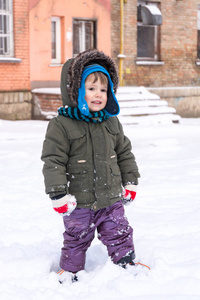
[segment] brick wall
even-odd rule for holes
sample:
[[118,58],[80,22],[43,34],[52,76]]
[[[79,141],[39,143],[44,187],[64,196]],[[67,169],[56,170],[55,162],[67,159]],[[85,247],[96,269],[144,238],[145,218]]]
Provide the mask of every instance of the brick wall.
[[18,62],[3,62],[0,57],[0,95],[1,99],[0,104],[0,118],[13,119],[13,115],[20,119],[31,119],[31,102],[29,96],[24,98],[24,105],[21,100],[17,101],[16,99],[22,99],[21,93],[28,92],[30,91],[30,84],[29,51],[29,27],[28,0],[14,0],[13,3],[13,9],[14,47],[14,58],[18,58]]
[[[200,66],[196,66],[197,54],[197,12],[198,4],[196,0],[186,0],[182,1],[172,0],[164,1],[166,0],[156,1],[160,3],[160,8],[163,18],[163,23],[161,27],[160,37],[161,41],[160,46],[160,50],[162,65],[136,65],[137,57],[137,0],[128,0],[124,5],[124,53],[126,56],[123,65],[125,85],[146,86],[192,86],[198,85],[200,80]],[[119,60],[115,57],[119,54],[120,40],[119,30],[120,26],[120,3],[116,0],[112,0],[111,20],[112,28],[112,55],[116,60],[117,65]]]
[[57,114],[57,110],[62,104],[61,95],[59,94],[55,94],[37,93],[33,93],[33,108],[32,115],[33,119],[49,119]]
[[13,3],[13,11],[14,17],[13,21],[14,33],[14,57],[22,60],[18,63],[11,63],[13,62],[6,63],[0,62],[0,91],[28,90],[30,89],[29,63],[29,26],[28,22],[29,18],[28,11],[28,0],[14,0]]

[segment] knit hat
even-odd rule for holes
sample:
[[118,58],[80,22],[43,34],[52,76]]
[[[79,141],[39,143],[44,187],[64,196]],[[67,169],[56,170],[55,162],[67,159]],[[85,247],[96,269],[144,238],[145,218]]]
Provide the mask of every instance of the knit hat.
[[109,116],[115,116],[119,114],[120,110],[119,105],[113,90],[113,83],[110,76],[108,72],[105,68],[100,65],[96,64],[92,64],[84,68],[82,74],[80,87],[78,91],[78,107],[82,114],[83,114],[88,117],[89,113],[89,108],[87,103],[85,99],[85,93],[86,95],[85,88],[85,81],[88,76],[92,73],[97,72],[101,72],[105,74],[107,76],[108,80],[107,102],[107,103],[104,109],[105,109]]

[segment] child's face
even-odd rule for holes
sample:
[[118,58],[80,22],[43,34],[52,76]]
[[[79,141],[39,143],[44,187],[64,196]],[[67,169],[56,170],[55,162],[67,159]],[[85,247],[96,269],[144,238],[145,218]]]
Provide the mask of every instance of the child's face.
[[85,95],[85,99],[88,105],[90,111],[93,112],[99,111],[103,109],[106,105],[107,101],[107,84],[102,84],[99,78],[98,79],[95,83],[94,80],[94,75],[92,74],[86,78],[85,85],[85,89],[86,93]]

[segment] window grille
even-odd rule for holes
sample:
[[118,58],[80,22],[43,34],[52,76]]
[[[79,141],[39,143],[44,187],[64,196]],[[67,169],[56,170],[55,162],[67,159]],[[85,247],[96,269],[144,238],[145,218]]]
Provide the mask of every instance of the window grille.
[[12,0],[0,0],[0,56],[3,57],[8,56],[10,57],[14,55],[13,42],[13,19],[12,4]]
[[197,18],[197,58],[200,59],[200,5],[198,5]]
[[61,26],[60,17],[52,17],[51,20],[51,62],[54,64],[60,64],[61,62]]
[[159,4],[159,3],[147,1],[142,1],[138,0],[138,13],[137,18],[138,16],[137,31],[137,58],[140,60],[159,60],[160,52],[160,26],[158,25],[152,25],[144,24],[141,17],[141,5],[147,5],[152,7],[153,6],[157,8]]
[[81,52],[92,48],[96,48],[96,22],[91,20],[74,20],[73,25],[73,55],[75,56],[79,54]]

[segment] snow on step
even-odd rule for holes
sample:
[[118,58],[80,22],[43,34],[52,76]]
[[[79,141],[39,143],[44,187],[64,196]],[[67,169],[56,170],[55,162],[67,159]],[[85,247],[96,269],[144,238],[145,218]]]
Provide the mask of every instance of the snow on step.
[[172,107],[168,107],[167,101],[161,100],[159,96],[150,92],[144,87],[120,87],[116,95],[120,105],[120,111],[119,118],[123,124],[137,124],[141,122],[149,123],[156,123],[171,122],[178,123],[180,120],[180,116],[176,115],[176,110]]
[[119,87],[116,94],[118,101],[130,100],[134,101],[135,100],[160,100],[160,97],[157,95],[148,91],[145,87]]
[[119,102],[122,101],[129,101],[146,100],[155,100],[159,101],[160,99],[161,98],[157,95],[149,93],[148,94],[134,93],[126,94],[128,93],[122,94],[124,93],[117,93],[116,96]]
[[138,116],[120,116],[119,114],[119,119],[122,124],[125,125],[132,125],[136,124],[145,125],[164,124],[169,124],[173,122],[174,123],[179,123],[179,122],[181,118],[180,116],[173,114],[161,114],[159,115]]
[[165,107],[160,106],[162,107],[137,107],[130,109],[132,108],[122,108],[120,112],[120,115],[132,116],[151,115],[159,114],[176,113],[176,110],[174,108],[170,107]]
[[129,100],[130,101],[119,101],[120,108],[124,108],[139,107],[150,107],[159,106],[157,105],[162,106],[168,106],[168,105],[167,101],[163,100],[160,100],[158,103],[158,100],[152,100],[136,101],[138,100],[133,101]]

